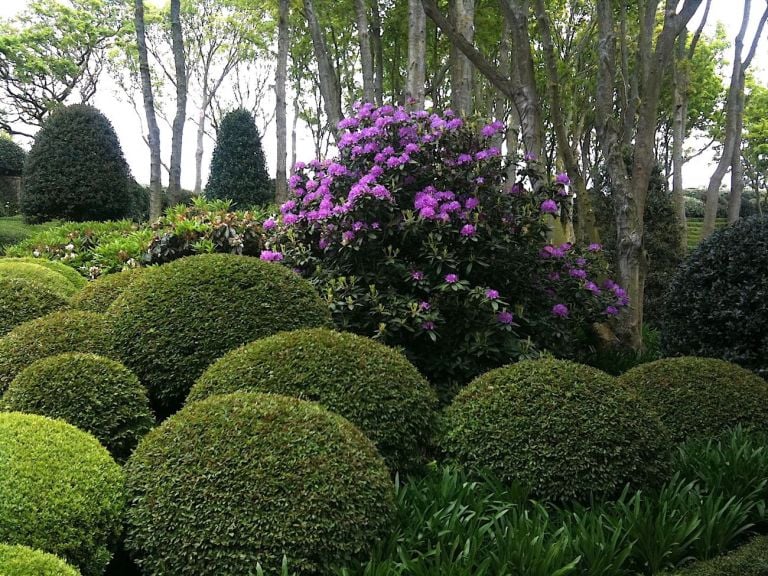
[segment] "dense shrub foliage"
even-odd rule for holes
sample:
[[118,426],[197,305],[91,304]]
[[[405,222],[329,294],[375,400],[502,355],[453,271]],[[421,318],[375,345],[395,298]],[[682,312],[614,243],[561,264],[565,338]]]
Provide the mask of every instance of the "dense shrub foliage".
[[11,382],[0,402],[3,410],[30,413],[61,419],[95,436],[110,452],[116,460],[123,461],[128,457],[137,443],[152,427],[154,422],[146,392],[135,375],[118,362],[93,354],[67,353],[38,360],[26,368]]
[[217,396],[187,406],[143,439],[126,466],[128,498],[132,504],[127,513],[127,547],[144,572],[196,576],[251,573],[258,561],[269,575],[277,572],[285,554],[292,560],[293,569],[303,575],[330,574],[330,567],[348,562],[368,550],[389,529],[394,506],[392,485],[385,465],[368,439],[346,420],[313,403],[287,397],[266,394],[236,393]]
[[7,177],[5,176],[16,177],[21,176],[26,155],[26,152],[10,138],[5,136],[4,134],[0,134],[0,177]]
[[722,358],[759,373],[768,373],[768,337],[766,331],[768,322],[768,218],[756,217],[742,220],[715,233],[700,244],[683,264],[671,282],[666,296],[662,327],[662,343],[668,355],[684,355]]
[[105,313],[109,307],[142,272],[143,268],[130,268],[118,273],[103,275],[91,282],[72,297],[70,302],[73,308],[98,313]]
[[0,339],[0,393],[4,392],[13,379],[25,368],[36,361],[49,356],[69,352],[79,352],[101,354],[108,354],[107,335],[107,319],[103,315],[82,311],[59,311],[19,325]]
[[252,114],[244,109],[237,109],[226,114],[222,120],[217,135],[217,141],[212,156],[209,179],[205,189],[206,198],[230,200],[240,209],[265,204],[274,200],[274,189],[267,171],[266,160],[262,146],[262,142]]
[[87,279],[69,266],[60,261],[50,260],[46,258],[24,257],[17,258],[5,258],[0,261],[1,263],[16,262],[32,263],[43,267],[60,274],[66,278],[75,288],[81,288],[87,285]]
[[522,362],[494,370],[478,378],[459,394],[445,411],[441,444],[450,459],[474,470],[489,469],[506,482],[516,481],[531,488],[536,495],[551,500],[585,499],[592,493],[603,496],[617,495],[627,483],[641,487],[655,484],[665,478],[670,447],[666,433],[658,419],[631,391],[621,386],[611,377],[593,368],[559,360],[537,360]]
[[214,361],[229,351],[251,341],[285,330],[329,325],[329,315],[327,309],[310,284],[283,267],[248,257],[222,254],[209,254],[190,257],[147,270],[128,286],[108,311],[113,327],[113,350],[147,387],[155,411],[165,416],[177,410],[182,404],[196,378]]
[[293,396],[317,402],[354,423],[373,441],[391,469],[405,471],[415,468],[422,460],[433,430],[436,398],[428,383],[400,353],[364,337],[321,329],[309,329],[280,334],[254,342],[229,353],[206,370],[192,389],[187,402],[193,402],[212,395],[238,391],[264,392]]
[[84,576],[100,576],[111,558],[111,549],[120,533],[124,501],[124,480],[122,470],[94,437],[64,422],[35,415],[15,413],[0,413],[0,542],[25,545],[58,555],[79,568]]
[[507,182],[499,148],[494,145],[503,126],[496,122],[477,132],[449,113],[442,117],[388,106],[376,109],[366,103],[340,125],[339,156],[335,161],[298,164],[290,182],[292,198],[282,206],[280,221],[268,220],[263,226],[276,234],[263,259],[282,260],[309,278],[325,296],[338,327],[403,347],[411,360],[444,391],[477,374],[531,353],[528,338],[532,336],[536,345],[574,354],[573,339],[593,322],[615,314],[625,301],[624,291],[610,282],[599,287],[604,277],[597,263],[598,244],[583,252],[570,245],[546,246],[547,217],[560,211],[560,204],[569,194],[565,174],[549,187],[531,162],[520,172],[515,182]]
[[620,376],[620,382],[636,391],[657,413],[677,442],[690,437],[713,437],[734,426],[740,424],[768,432],[768,382],[739,366],[718,359],[683,357],[664,359],[638,366]]
[[0,336],[5,334],[16,326],[27,321],[43,316],[51,312],[67,307],[67,300],[58,293],[48,288],[44,285],[19,278],[7,278],[0,276]]
[[768,572],[768,536],[759,536],[728,555],[697,563],[685,569],[675,573],[675,576],[766,576]]
[[81,576],[79,571],[54,555],[30,548],[26,546],[0,544],[0,573],[4,576]]
[[78,221],[118,219],[127,216],[131,206],[129,169],[122,152],[118,138],[110,122],[95,108],[85,105],[73,105],[56,110],[43,124],[26,159],[20,209],[28,221],[40,222],[55,219]]
[[42,286],[65,298],[69,297],[77,291],[77,287],[72,284],[66,277],[59,273],[49,269],[36,263],[21,261],[14,259],[0,259],[0,278],[16,278],[23,279]]

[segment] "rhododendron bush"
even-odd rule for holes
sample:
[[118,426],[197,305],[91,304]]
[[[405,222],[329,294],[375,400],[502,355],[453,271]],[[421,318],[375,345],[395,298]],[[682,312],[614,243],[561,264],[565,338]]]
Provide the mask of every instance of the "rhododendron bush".
[[410,358],[444,394],[485,370],[546,350],[571,356],[573,345],[591,323],[617,313],[626,302],[624,291],[605,277],[597,244],[581,250],[569,245],[547,245],[548,218],[558,213],[569,194],[567,177],[559,174],[552,184],[543,184],[530,161],[520,167],[514,182],[508,182],[505,162],[496,144],[504,125],[494,122],[478,131],[448,111],[441,115],[386,106],[377,109],[367,104],[356,107],[356,115],[341,122],[338,159],[297,165],[290,182],[291,198],[280,207],[281,214],[263,224],[270,237],[261,258],[283,262],[311,280],[327,299],[338,327],[402,347]]

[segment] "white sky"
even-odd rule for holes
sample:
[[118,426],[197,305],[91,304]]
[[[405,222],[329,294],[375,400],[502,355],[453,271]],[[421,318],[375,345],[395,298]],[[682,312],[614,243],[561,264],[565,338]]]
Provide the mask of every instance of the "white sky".
[[[126,157],[137,180],[145,184],[149,179],[149,152],[141,137],[141,127],[132,107],[119,99],[119,91],[111,80],[105,76],[93,104],[104,112],[114,125],[121,142]],[[707,31],[712,33],[716,22],[723,22],[732,41],[738,31],[743,9],[743,0],[713,0]],[[713,169],[711,156],[703,155],[687,164],[684,171],[684,187],[705,187]],[[194,161],[196,124],[188,122],[185,128],[182,174],[182,186],[191,189],[194,185]],[[768,34],[764,31],[762,40],[751,68],[764,82],[768,82]],[[309,160],[314,153],[310,134],[306,128],[302,129],[300,121],[297,148],[298,160]],[[270,172],[274,175],[275,158],[274,149],[275,132],[273,122],[263,138],[265,152],[270,168]],[[28,0],[0,0],[0,17],[12,16],[26,6]],[[747,35],[747,42],[751,42],[755,23],[765,5],[761,0],[752,0],[752,28]],[[167,160],[170,152],[170,127],[161,123],[163,157]],[[206,137],[203,165],[203,185],[205,185],[213,142]],[[192,115],[195,111],[190,108],[187,114]],[[291,120],[290,116],[288,120],[290,130]],[[289,115],[292,107],[288,104]],[[691,26],[696,26],[696,18]]]

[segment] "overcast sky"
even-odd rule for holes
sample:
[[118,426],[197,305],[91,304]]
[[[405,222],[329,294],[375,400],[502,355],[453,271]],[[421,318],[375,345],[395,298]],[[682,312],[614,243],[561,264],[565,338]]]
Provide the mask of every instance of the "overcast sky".
[[[141,125],[132,107],[120,100],[120,92],[111,80],[105,77],[94,100],[93,104],[104,112],[114,125],[133,173],[139,182],[147,183],[149,179],[149,152],[141,137]],[[717,21],[724,23],[732,41],[738,31],[743,9],[743,0],[713,0],[707,31],[712,32]],[[705,187],[713,169],[711,156],[704,155],[687,163],[684,172],[684,187]],[[188,122],[185,128],[182,186],[191,189],[194,185],[194,161],[196,124]],[[755,58],[752,69],[764,82],[768,82],[768,41],[764,32],[762,41]],[[314,152],[309,131],[300,124],[297,159],[310,159]],[[265,151],[271,172],[274,176],[275,157],[273,144],[275,139],[273,122],[263,138]],[[10,17],[25,7],[29,0],[0,0],[0,17]],[[207,178],[208,168],[213,142],[206,137],[203,167],[203,184]],[[161,124],[163,143],[163,157],[167,160],[170,150],[170,127]],[[764,8],[763,2],[752,1],[753,25]],[[747,40],[751,41],[754,25],[747,35]],[[690,27],[696,27],[696,17]],[[289,130],[291,120],[289,116]]]

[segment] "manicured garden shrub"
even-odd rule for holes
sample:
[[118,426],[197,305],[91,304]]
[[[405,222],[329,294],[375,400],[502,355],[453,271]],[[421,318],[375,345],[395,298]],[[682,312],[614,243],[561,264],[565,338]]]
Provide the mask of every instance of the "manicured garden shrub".
[[5,334],[16,326],[27,321],[43,316],[51,312],[67,307],[67,300],[57,292],[49,289],[44,285],[19,278],[8,278],[0,276],[0,336]]
[[331,568],[361,556],[387,532],[394,515],[394,493],[387,469],[371,442],[350,422],[312,402],[270,394],[232,393],[192,403],[147,435],[126,464],[128,501],[132,503],[126,514],[126,546],[144,573],[204,576],[251,573],[258,561],[266,574],[278,573],[284,554],[290,559],[291,569],[302,575],[332,574]]
[[35,264],[62,275],[72,284],[77,288],[81,288],[87,285],[87,279],[76,270],[60,261],[52,260],[45,258],[23,257],[15,258],[3,258],[0,262],[22,262]]
[[9,137],[8,138],[4,133],[0,135],[0,177],[7,176],[16,177],[21,176],[26,155],[25,151]]
[[95,436],[110,452],[116,460],[123,461],[128,457],[138,442],[152,427],[154,422],[146,392],[135,375],[118,362],[94,354],[66,353],[38,360],[26,368],[11,382],[0,402],[3,410],[30,413],[61,419]]
[[664,359],[638,366],[630,370],[620,377],[620,382],[636,391],[656,411],[675,441],[698,437],[715,437],[729,428],[739,425],[750,427],[763,431],[768,431],[768,382],[745,369],[721,360],[705,358],[682,357]]
[[271,393],[293,396],[317,402],[354,423],[373,441],[391,469],[405,471],[419,466],[433,430],[436,397],[429,384],[400,353],[364,337],[322,329],[309,329],[285,333],[262,339],[230,352],[207,369],[192,388],[187,402],[194,402],[212,395],[240,391]]
[[515,481],[531,488],[538,497],[551,500],[584,499],[592,493],[602,496],[616,495],[628,484],[639,487],[661,483],[668,468],[671,445],[659,419],[630,390],[621,386],[611,377],[593,368],[561,360],[537,360],[521,362],[494,370],[476,379],[458,395],[444,413],[442,447],[450,459],[472,470],[488,469],[504,481]]
[[119,219],[127,216],[131,207],[130,184],[130,172],[122,152],[118,138],[109,120],[95,108],[85,105],[72,105],[60,109],[51,114],[37,134],[24,166],[21,211],[28,221],[39,222],[55,219],[78,221]]
[[0,259],[0,278],[18,278],[27,280],[41,285],[58,294],[63,297],[68,297],[74,294],[78,288],[74,285],[63,275],[38,264],[29,262],[20,262],[14,259]]
[[283,267],[250,257],[220,254],[209,254],[185,258],[160,267],[148,269],[130,285],[108,310],[113,328],[113,350],[146,386],[156,412],[165,416],[180,408],[196,378],[214,361],[232,349],[280,331],[309,327],[327,326],[329,322],[328,310],[309,283]]
[[80,572],[57,556],[27,547],[28,546],[0,544],[0,573],[4,576],[80,576]]
[[71,298],[71,306],[76,309],[100,313],[104,313],[109,307],[138,276],[142,272],[143,268],[134,268],[111,274],[106,274],[89,283]]
[[768,339],[765,335],[768,324],[768,302],[765,296],[768,291],[768,218],[755,217],[741,220],[735,224],[716,232],[698,246],[680,268],[670,284],[666,296],[662,327],[662,344],[668,355],[704,356],[724,359],[759,373],[768,373]]
[[79,568],[84,576],[100,576],[111,558],[111,549],[120,534],[124,502],[124,477],[120,467],[94,437],[64,422],[35,415],[16,413],[0,413],[0,542],[25,545],[58,555]]
[[13,379],[25,368],[36,361],[49,356],[70,352],[79,352],[109,355],[107,335],[107,320],[105,316],[95,313],[71,310],[55,312],[34,320],[21,324],[0,339],[0,393],[4,392]]
[[714,558],[710,560],[696,563],[685,569],[675,572],[675,576],[768,576],[768,536],[759,536],[736,550],[726,555]]
[[251,206],[265,204],[274,200],[274,189],[267,170],[261,139],[252,114],[244,109],[237,109],[226,114],[222,120],[217,135],[217,141],[212,156],[209,179],[205,189],[205,197],[213,199],[231,200],[238,209],[245,209]]

